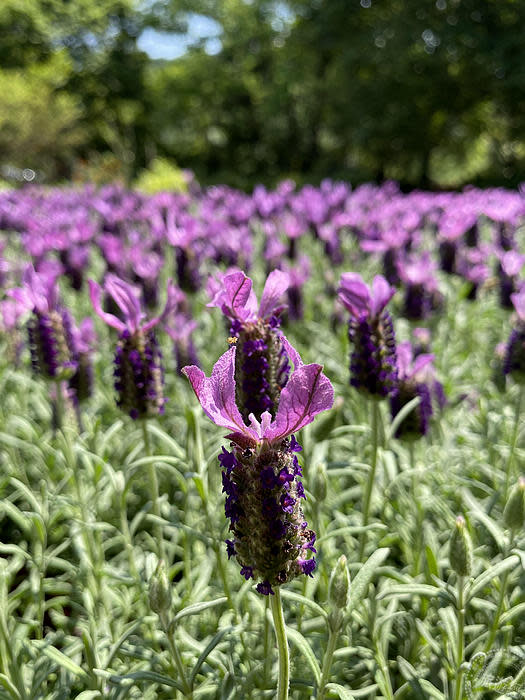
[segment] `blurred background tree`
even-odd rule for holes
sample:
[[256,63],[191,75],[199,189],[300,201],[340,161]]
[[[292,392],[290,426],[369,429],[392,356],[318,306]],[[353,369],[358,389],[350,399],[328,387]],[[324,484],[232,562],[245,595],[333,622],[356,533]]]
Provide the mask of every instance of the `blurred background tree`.
[[[525,19],[525,4],[516,0],[169,0],[3,0],[0,6],[0,164],[37,169],[47,181],[75,178],[119,177],[129,183],[152,164],[169,163],[194,170],[202,182],[225,182],[248,190],[256,181],[271,184],[284,177],[314,181],[327,177],[357,181],[396,178],[409,188],[459,186],[468,182],[512,185],[525,180],[525,44],[521,38]],[[193,25],[205,27],[192,35]]]

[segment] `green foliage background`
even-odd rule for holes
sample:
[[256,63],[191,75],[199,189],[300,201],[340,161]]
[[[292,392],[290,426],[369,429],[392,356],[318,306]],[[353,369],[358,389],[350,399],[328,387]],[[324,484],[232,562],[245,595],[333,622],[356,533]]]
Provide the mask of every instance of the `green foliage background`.
[[[286,0],[155,0],[140,3],[135,0],[70,0],[3,0],[0,9],[0,164],[37,169],[47,181],[119,177],[130,182],[157,157],[194,170],[203,182],[222,182],[248,189],[258,180],[270,184],[287,175],[309,182],[328,176],[358,181],[396,177],[408,186],[458,186],[468,182],[516,184],[525,178],[525,44],[522,39],[525,4],[516,0]],[[139,48],[139,39],[147,28],[184,36],[195,13],[217,21],[220,31],[220,51],[210,55],[205,38],[196,41],[184,55],[174,60],[154,60]],[[94,176],[93,162],[101,172]]]

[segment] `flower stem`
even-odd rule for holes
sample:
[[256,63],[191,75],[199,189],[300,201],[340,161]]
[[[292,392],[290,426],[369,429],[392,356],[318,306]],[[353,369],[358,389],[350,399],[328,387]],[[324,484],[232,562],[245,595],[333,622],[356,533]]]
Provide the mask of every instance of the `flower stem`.
[[519,432],[519,422],[523,400],[523,397],[525,393],[525,384],[521,384],[519,390],[519,394],[515,412],[514,423],[510,451],[506,467],[505,490],[504,494],[505,498],[508,496],[510,480],[512,475],[512,470],[516,445]]
[[417,577],[419,573],[422,547],[423,521],[423,510],[418,497],[418,492],[419,476],[416,472],[415,447],[413,440],[409,444],[410,467],[412,484],[412,498],[416,508],[416,527],[414,539],[413,577]]
[[270,603],[277,643],[279,662],[279,671],[277,700],[287,700],[288,698],[290,668],[289,659],[289,655],[284,618],[279,587],[276,587],[274,595],[270,597]]
[[463,672],[461,668],[464,658],[464,632],[465,620],[464,597],[464,576],[458,576],[457,587],[457,616],[458,630],[456,662],[457,663],[455,691],[454,700],[461,700],[463,680]]
[[[149,462],[148,468],[150,491],[150,495],[152,502],[152,510],[156,520],[155,525],[155,529],[158,547],[158,555],[160,560],[165,560],[164,551],[164,546],[162,529],[160,523],[159,492],[158,481],[154,462]],[[147,457],[152,457],[151,448],[147,426],[147,419],[141,420],[143,434],[144,448]]]
[[[507,570],[504,574],[502,579],[497,610],[493,618],[488,637],[484,649],[485,653],[489,652],[499,630],[499,623],[501,615],[503,611],[509,576],[509,571]],[[507,551],[507,555],[512,548],[514,539],[514,531],[511,531],[510,539],[510,543]]]
[[336,626],[335,629],[330,628],[327,648],[324,655],[321,676],[317,696],[317,700],[324,700],[325,694],[325,685],[329,682],[330,676],[331,668],[339,634],[339,626]]
[[362,522],[363,530],[360,538],[359,561],[362,561],[366,543],[366,530],[364,529],[368,524],[371,498],[375,477],[377,465],[378,432],[379,418],[379,405],[377,401],[372,400],[371,413],[371,430],[372,444],[371,467],[369,473],[365,492],[363,500],[363,507]]
[[186,677],[182,660],[182,658],[178,649],[171,636],[169,623],[165,613],[161,613],[160,616],[161,624],[167,640],[171,656],[178,673],[183,689],[184,697],[188,700],[192,700],[193,696],[193,690],[190,686]]
[[62,389],[62,383],[60,380],[56,380],[55,383],[56,390],[55,407],[55,416],[56,424],[55,429],[58,433],[63,427],[64,413],[64,405]]

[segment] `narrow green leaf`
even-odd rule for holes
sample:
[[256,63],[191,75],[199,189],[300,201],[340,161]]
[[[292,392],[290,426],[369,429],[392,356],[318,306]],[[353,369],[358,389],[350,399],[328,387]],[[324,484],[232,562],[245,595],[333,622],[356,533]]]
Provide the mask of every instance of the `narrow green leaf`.
[[516,555],[512,555],[492,566],[484,572],[474,579],[468,591],[468,599],[472,598],[495,578],[499,576],[506,571],[515,567],[519,563],[519,559]]
[[326,685],[326,689],[333,692],[337,694],[340,700],[355,700],[355,696],[349,691],[341,685],[334,683],[329,683]]
[[21,696],[19,692],[10,679],[4,674],[0,673],[0,683],[9,693],[15,700],[21,700]]
[[288,628],[287,631],[288,637],[293,644],[298,648],[305,658],[313,673],[317,685],[319,685],[321,678],[321,672],[319,664],[308,642],[302,634],[293,628]]
[[49,646],[39,646],[40,651],[54,661],[64,669],[85,680],[89,680],[89,676],[87,672],[74,662],[67,656],[56,648]]
[[312,600],[293,591],[282,589],[281,592],[281,596],[286,599],[294,601],[304,605],[312,610],[319,615],[323,616],[324,618],[328,618],[328,612],[319,605]]
[[382,548],[375,551],[370,557],[362,566],[357,574],[351,583],[348,609],[353,612],[363,599],[366,594],[367,589],[376,571],[388,556],[389,552],[389,548]]
[[419,595],[427,598],[436,597],[440,592],[440,588],[426,584],[403,584],[393,586],[379,594],[376,599],[380,600],[395,597]]
[[408,415],[418,406],[421,401],[421,397],[417,396],[406,404],[403,407],[396,415],[394,419],[391,424],[388,432],[387,443],[392,439],[396,432],[399,426]]
[[179,611],[175,616],[173,622],[177,622],[181,619],[188,616],[200,613],[204,610],[223,604],[227,599],[226,597],[222,597],[211,601],[207,601],[193,604],[186,607]]
[[157,683],[178,689],[182,693],[183,689],[180,683],[169,677],[152,671],[138,671],[122,675],[112,674],[107,677],[107,680],[111,683],[116,684],[120,684],[124,681],[128,681],[130,680],[135,682],[146,681],[150,683]]
[[190,686],[193,687],[195,679],[201,667],[208,656],[219,643],[225,635],[235,628],[232,625],[219,630],[210,641],[200,655],[190,675]]

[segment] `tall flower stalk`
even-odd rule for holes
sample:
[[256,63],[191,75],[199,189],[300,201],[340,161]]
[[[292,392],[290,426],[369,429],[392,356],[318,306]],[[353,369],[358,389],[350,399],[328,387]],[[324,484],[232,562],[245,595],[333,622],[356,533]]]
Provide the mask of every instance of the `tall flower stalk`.
[[392,320],[386,306],[396,291],[381,274],[374,278],[370,289],[357,273],[346,273],[342,275],[338,291],[340,300],[350,313],[349,330],[349,338],[352,346],[350,366],[350,385],[371,399],[371,463],[363,498],[362,515],[362,530],[360,542],[359,559],[363,558],[366,541],[366,529],[369,522],[370,506],[377,465],[377,457],[379,422],[380,418],[378,400],[393,395],[397,390],[397,362],[395,336]]
[[236,401],[244,421],[248,423],[252,412],[258,420],[266,410],[274,417],[278,405],[280,393],[286,384],[290,370],[290,360],[283,341],[283,336],[279,329],[279,315],[285,306],[279,301],[289,286],[289,275],[275,269],[267,278],[259,306],[252,288],[252,281],[242,271],[223,276],[221,285],[208,306],[219,307],[231,323],[230,333],[235,340],[237,348],[235,359]]
[[278,407],[273,418],[269,411],[263,411],[259,421],[252,412],[247,425],[236,402],[236,346],[231,348],[218,359],[209,378],[196,366],[188,366],[184,370],[206,415],[216,424],[229,430],[231,452],[224,448],[219,456],[222,472],[223,491],[226,495],[225,512],[230,521],[231,539],[226,540],[228,558],[235,557],[241,567],[240,572],[245,579],[257,581],[256,590],[261,594],[270,596],[280,658],[279,698],[287,698],[289,668],[280,600],[279,587],[302,574],[312,576],[316,559],[308,557],[310,552],[315,553],[315,535],[304,518],[300,500],[306,497],[299,477],[303,474],[295,454],[300,448],[293,434],[311,422],[318,413],[330,408],[333,403],[333,387],[318,364],[303,365],[299,355],[283,336],[283,343],[294,364],[294,369],[280,395]]
[[[163,413],[166,400],[163,391],[163,378],[162,355],[152,330],[171,313],[176,302],[174,287],[168,282],[167,301],[164,311],[158,317],[145,321],[138,294],[133,286],[113,275],[107,274],[104,287],[122,314],[122,319],[103,310],[101,305],[102,289],[94,280],[89,280],[90,296],[95,311],[100,318],[119,332],[114,361],[114,384],[117,395],[117,405],[134,420],[141,419],[145,452],[147,456],[151,455],[146,419]],[[149,482],[153,513],[157,521],[156,528],[159,554],[162,558],[163,540],[160,518],[158,481],[154,463],[149,461]]]

